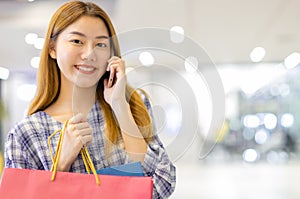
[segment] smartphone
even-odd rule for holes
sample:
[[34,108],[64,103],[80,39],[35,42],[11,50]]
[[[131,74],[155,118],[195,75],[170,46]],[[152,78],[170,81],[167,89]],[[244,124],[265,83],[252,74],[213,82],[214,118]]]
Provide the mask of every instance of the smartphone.
[[115,82],[115,73],[113,72],[112,74],[111,71],[106,71],[104,75],[103,76],[103,80],[106,79],[107,79],[108,82],[108,86],[109,88],[113,86]]

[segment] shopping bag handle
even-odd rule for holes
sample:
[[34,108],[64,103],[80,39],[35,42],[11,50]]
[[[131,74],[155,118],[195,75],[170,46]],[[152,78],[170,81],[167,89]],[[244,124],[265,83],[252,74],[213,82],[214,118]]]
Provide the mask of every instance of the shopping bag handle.
[[[62,147],[62,143],[63,139],[69,120],[67,120],[64,124],[63,128],[60,130],[58,130],[51,134],[48,138],[48,146],[50,150],[50,154],[52,161],[52,166],[50,172],[51,170],[52,174],[51,180],[54,181],[57,171],[57,166],[59,159]],[[93,163],[88,151],[86,145],[84,145],[80,152],[86,169],[89,174],[91,170],[93,174],[94,174],[97,186],[98,185],[100,185],[100,181]],[[57,146],[56,153],[53,158],[53,153],[51,145],[51,140],[53,136],[57,134],[58,133],[60,133]]]

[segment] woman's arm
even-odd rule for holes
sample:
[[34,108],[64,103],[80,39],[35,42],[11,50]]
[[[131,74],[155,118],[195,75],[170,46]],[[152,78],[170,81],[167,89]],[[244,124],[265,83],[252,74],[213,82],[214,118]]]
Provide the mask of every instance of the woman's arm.
[[123,101],[116,102],[115,100],[112,104],[115,116],[120,126],[121,131],[125,149],[129,156],[132,161],[138,161],[143,162],[144,160],[145,155],[147,151],[147,144],[142,135],[138,127],[135,122],[133,117],[128,103],[125,100]]
[[125,71],[125,61],[118,57],[112,56],[108,61],[107,71],[110,71],[110,75],[108,81],[106,78],[104,81],[104,97],[106,101],[111,107],[120,127],[124,144],[125,149],[129,156],[132,161],[139,161],[143,162],[145,154],[147,150],[147,144],[144,139],[133,117],[128,103],[126,100],[125,93],[127,81]]
[[155,135],[154,140],[150,143],[149,143],[147,152],[144,159],[143,168],[147,176],[151,176],[153,178],[154,188],[153,194],[153,198],[159,199],[160,198],[167,198],[174,192],[176,183],[176,169],[172,162],[170,160],[168,156],[166,151],[163,146],[157,135]]
[[[104,96],[106,101],[110,104],[122,131],[122,135],[124,142],[125,149],[129,155],[129,158],[133,161],[141,161],[143,164],[143,169],[147,176],[151,176],[153,178],[154,184],[153,198],[157,199],[160,198],[167,198],[174,192],[176,181],[176,171],[175,167],[170,160],[162,144],[157,135],[154,135],[154,139],[148,145],[145,141],[131,113],[129,105],[126,101],[125,94],[126,79],[125,70],[125,65],[124,60],[114,57],[109,60],[109,64],[107,70],[111,71],[111,77],[107,80],[104,81]],[[110,84],[112,78],[116,78],[114,85]],[[150,104],[145,103],[149,111],[151,109]]]
[[[157,135],[155,134],[152,141],[147,145],[140,132],[131,114],[130,110],[129,105],[122,105],[120,102],[113,110],[124,110],[117,113],[115,112],[122,131],[123,140],[124,140],[125,149],[129,155],[130,159],[133,161],[141,161],[143,166],[144,171],[147,176],[152,176],[154,184],[153,198],[168,198],[174,191],[176,183],[176,169],[170,160],[166,151],[164,148],[162,143]],[[144,103],[151,114],[151,106],[148,98],[142,95],[144,98]]]
[[145,172],[148,176],[152,176],[154,183],[153,198],[167,198],[174,192],[176,183],[176,169],[175,167],[169,158],[167,152],[164,147],[157,134],[156,133],[155,122],[155,118],[153,116],[152,108],[149,97],[143,90],[139,90],[140,95],[152,119],[152,124],[155,132],[153,141],[149,143],[146,155],[144,160],[143,167]]

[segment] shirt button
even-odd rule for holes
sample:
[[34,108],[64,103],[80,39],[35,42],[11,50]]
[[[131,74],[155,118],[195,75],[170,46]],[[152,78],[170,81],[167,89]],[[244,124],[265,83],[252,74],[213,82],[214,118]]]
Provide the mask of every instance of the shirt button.
[[153,144],[152,146],[153,150],[158,150],[159,148],[159,146],[157,144]]

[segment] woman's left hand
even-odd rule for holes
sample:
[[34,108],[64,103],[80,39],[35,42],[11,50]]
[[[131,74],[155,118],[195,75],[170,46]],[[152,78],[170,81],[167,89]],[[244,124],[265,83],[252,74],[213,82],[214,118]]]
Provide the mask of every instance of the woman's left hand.
[[119,57],[113,56],[108,61],[107,71],[110,71],[110,75],[108,81],[106,78],[104,81],[104,97],[106,102],[112,106],[112,103],[121,100],[125,101],[126,100],[125,95],[126,82],[127,82],[126,78],[125,67],[125,61]]

